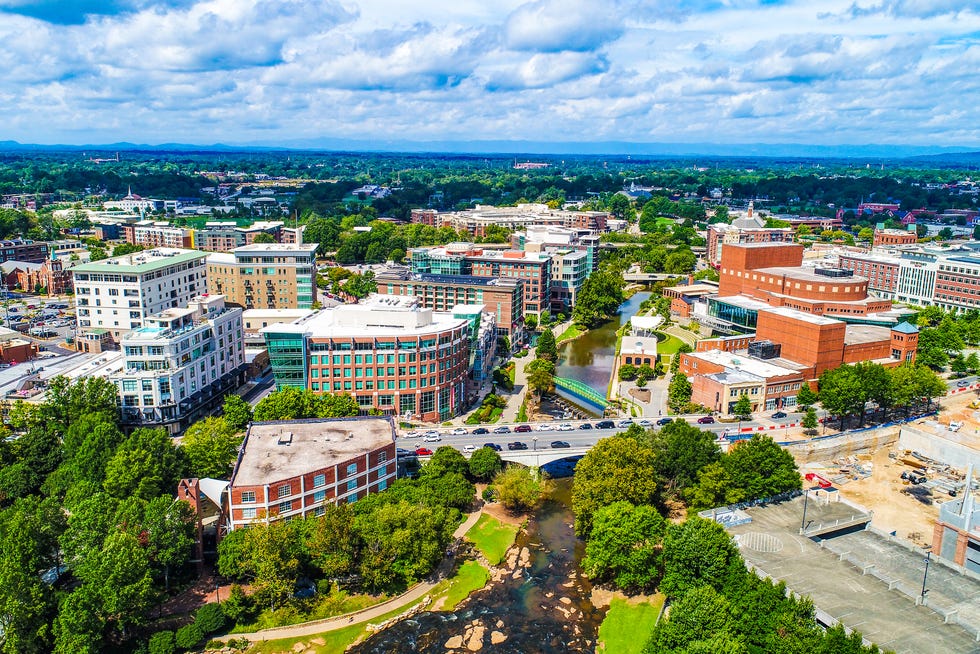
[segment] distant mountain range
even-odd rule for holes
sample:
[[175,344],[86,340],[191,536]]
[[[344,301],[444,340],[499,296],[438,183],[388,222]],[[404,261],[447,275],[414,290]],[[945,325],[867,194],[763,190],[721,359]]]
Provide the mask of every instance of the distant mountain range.
[[163,152],[238,152],[305,150],[312,151],[436,153],[559,156],[633,156],[645,158],[679,157],[762,157],[820,159],[896,159],[915,158],[922,162],[927,159],[940,163],[980,163],[980,151],[967,147],[881,145],[877,144],[829,145],[744,143],[740,144],[700,143],[637,143],[617,141],[589,142],[493,141],[413,141],[393,139],[360,140],[321,138],[317,139],[296,139],[273,142],[266,141],[234,145],[224,144],[187,144],[183,143],[137,144],[126,142],[78,145],[56,144],[24,144],[14,141],[0,141],[0,151],[81,151],[104,152],[128,151]]

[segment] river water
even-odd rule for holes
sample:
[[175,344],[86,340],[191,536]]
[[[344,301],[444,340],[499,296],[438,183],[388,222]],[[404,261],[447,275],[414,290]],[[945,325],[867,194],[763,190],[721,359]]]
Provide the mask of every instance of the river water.
[[[476,627],[485,629],[480,651],[507,654],[594,652],[597,633],[605,611],[593,606],[590,599],[592,586],[579,572],[579,563],[584,552],[584,544],[574,537],[572,513],[569,508],[571,479],[560,479],[555,481],[555,489],[515,542],[519,548],[527,548],[526,565],[518,565],[514,574],[509,572],[465,600],[452,612],[424,612],[399,622],[373,636],[349,651],[361,654],[396,654],[414,652],[463,652]],[[497,632],[506,639],[491,645],[491,632]],[[447,650],[447,642],[457,645]]]
[[559,347],[559,359],[556,376],[581,381],[605,397],[611,372],[614,366],[616,343],[617,339],[616,332],[628,319],[638,311],[641,303],[651,296],[651,292],[640,292],[633,295],[620,306],[618,315],[610,321]]

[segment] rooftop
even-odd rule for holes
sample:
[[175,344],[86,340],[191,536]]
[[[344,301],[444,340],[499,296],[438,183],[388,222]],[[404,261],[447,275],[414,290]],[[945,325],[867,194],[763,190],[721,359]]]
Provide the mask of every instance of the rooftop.
[[643,337],[628,335],[623,337],[621,344],[621,354],[634,355],[638,354],[645,355],[656,356],[658,340],[656,337]]
[[745,354],[715,349],[690,354],[685,356],[695,356],[700,359],[726,368],[726,373],[739,372],[747,373],[756,377],[765,378],[800,374],[797,370],[772,363],[772,360],[764,360],[749,356]]
[[259,485],[336,465],[394,443],[394,423],[389,419],[374,417],[354,418],[297,420],[293,421],[255,422],[249,427],[240,458],[232,475],[232,486]]
[[682,285],[664,288],[663,290],[675,292],[686,295],[704,295],[714,293],[718,291],[718,284],[698,283],[693,284]]
[[73,267],[72,271],[76,273],[99,273],[114,272],[139,274],[151,272],[168,266],[195,261],[208,257],[207,253],[198,251],[172,248],[156,248],[99,261],[80,264]]
[[826,285],[856,284],[867,283],[867,278],[855,275],[844,277],[833,277],[816,274],[813,268],[799,267],[771,267],[767,268],[762,268],[752,271],[761,274],[780,275],[797,280]]
[[844,341],[845,346],[869,343],[873,343],[890,340],[890,334],[891,330],[887,327],[863,324],[848,324],[845,329]]
[[234,248],[234,254],[254,253],[277,252],[289,252],[294,253],[299,252],[314,253],[319,246],[317,243],[305,243],[301,244],[293,243],[255,243]]
[[514,287],[520,283],[520,279],[508,277],[492,278],[467,275],[446,275],[423,273],[424,274],[412,273],[407,269],[394,270],[389,268],[377,274],[375,278],[379,283],[386,280],[415,281],[443,285],[449,284],[481,286],[499,286]]
[[786,317],[787,317],[817,325],[826,325],[841,324],[841,321],[833,318],[809,313],[785,307],[771,307],[767,306],[763,311]]

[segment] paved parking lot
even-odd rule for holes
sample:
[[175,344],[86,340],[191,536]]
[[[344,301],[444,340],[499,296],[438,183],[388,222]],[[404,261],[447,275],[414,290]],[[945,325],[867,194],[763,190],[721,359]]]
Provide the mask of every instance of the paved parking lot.
[[[959,625],[944,623],[941,617],[929,608],[914,605],[913,600],[871,575],[864,575],[861,570],[809,539],[798,535],[802,517],[803,499],[797,498],[780,504],[746,509],[753,522],[730,528],[747,563],[777,580],[785,581],[789,589],[799,594],[810,596],[816,606],[885,649],[893,650],[898,654],[980,654],[980,644]],[[840,504],[820,505],[810,499],[807,510],[807,523],[831,522],[853,512],[852,508]]]

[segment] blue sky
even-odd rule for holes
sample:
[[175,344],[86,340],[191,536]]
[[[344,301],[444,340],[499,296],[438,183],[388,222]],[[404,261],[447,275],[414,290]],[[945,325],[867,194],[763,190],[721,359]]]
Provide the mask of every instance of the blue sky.
[[322,138],[464,141],[484,140],[583,141],[938,145],[980,147],[980,9],[976,3],[946,0],[705,0],[690,2],[663,0],[364,0],[357,2],[327,0],[0,0],[0,138],[36,143],[250,143]]

